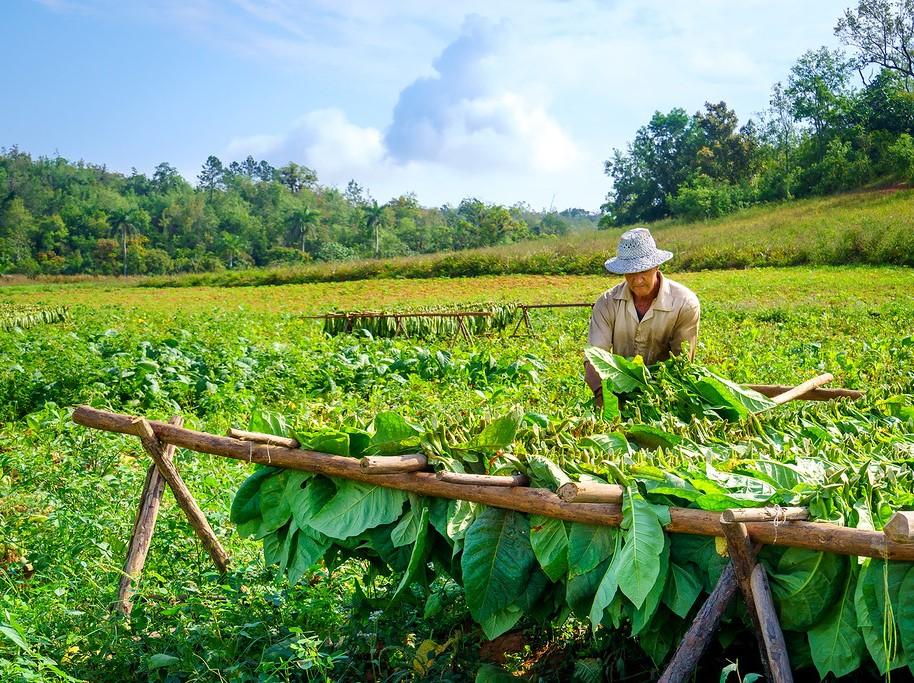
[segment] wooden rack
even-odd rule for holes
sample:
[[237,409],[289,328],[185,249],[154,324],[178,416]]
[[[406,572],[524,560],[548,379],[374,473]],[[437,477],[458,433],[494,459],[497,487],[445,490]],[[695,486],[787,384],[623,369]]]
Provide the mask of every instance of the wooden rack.
[[[232,429],[227,437],[183,428],[180,416],[164,423],[79,405],[72,415],[76,423],[99,430],[138,436],[153,461],[146,478],[115,607],[127,616],[132,608],[132,596],[143,569],[165,483],[172,489],[178,502],[217,568],[224,573],[230,560],[183,481],[174,462],[174,448],[181,447],[191,451],[369,483],[428,496],[470,501],[501,508],[589,524],[619,526],[622,520],[621,487],[610,485],[579,484],[558,495],[550,490],[530,487],[526,476],[492,477],[477,475],[448,476],[426,470],[428,462],[422,454],[352,458],[300,449],[294,439]],[[914,561],[914,512],[896,512],[883,533],[824,523],[806,521],[809,512],[802,508],[769,508],[730,510],[719,513],[672,506],[666,532],[725,537],[731,560],[675,652],[660,680],[669,683],[688,681],[738,589],[742,594],[752,621],[768,679],[780,683],[793,681],[787,651],[763,566],[754,560],[762,543],[856,556]]]

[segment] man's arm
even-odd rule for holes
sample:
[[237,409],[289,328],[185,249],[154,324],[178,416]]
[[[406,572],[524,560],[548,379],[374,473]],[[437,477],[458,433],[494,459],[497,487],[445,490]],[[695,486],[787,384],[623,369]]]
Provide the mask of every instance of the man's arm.
[[[588,344],[610,351],[612,350],[612,333],[614,322],[614,310],[608,297],[604,294],[594,305],[590,321],[588,335]],[[598,406],[602,406],[602,380],[591,364],[585,358],[584,362],[585,370],[585,381],[593,392]]]
[[670,355],[679,355],[682,351],[683,343],[688,343],[689,348],[688,353],[690,360],[694,359],[699,329],[700,319],[700,306],[697,301],[692,305],[686,306],[680,312],[670,342]]

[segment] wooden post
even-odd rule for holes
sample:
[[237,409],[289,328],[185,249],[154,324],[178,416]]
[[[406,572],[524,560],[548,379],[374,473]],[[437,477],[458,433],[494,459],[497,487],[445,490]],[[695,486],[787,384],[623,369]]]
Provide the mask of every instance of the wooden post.
[[[739,586],[746,603],[746,610],[752,623],[761,657],[766,679],[775,683],[793,682],[793,678],[774,677],[782,674],[781,659],[787,656],[786,646],[773,652],[768,649],[768,643],[772,642],[779,648],[777,634],[780,634],[780,644],[784,643],[784,636],[774,610],[767,579],[763,584],[752,582],[753,572],[761,567],[755,563],[753,545],[745,525],[741,522],[728,522],[721,525],[727,540],[727,546]],[[756,585],[769,592],[767,596],[756,596],[755,589]],[[767,607],[769,602],[773,606],[770,611],[759,611],[758,604]],[[787,671],[789,676],[790,668],[788,664]]]
[[228,436],[240,440],[271,445],[280,446],[286,448],[298,448],[299,444],[297,440],[285,437],[257,432],[252,432],[231,428],[228,432]]
[[752,571],[750,579],[754,603],[754,607],[761,625],[761,634],[767,654],[767,665],[770,671],[769,680],[775,683],[793,683],[792,673],[785,641],[773,601],[767,576],[763,565],[757,563]]
[[687,631],[661,677],[658,683],[683,683],[691,679],[694,670],[713,639],[724,613],[733,599],[737,590],[737,583],[732,561],[725,567],[714,589],[698,612],[688,631]]
[[[164,491],[165,481],[154,462],[148,468],[130,540],[119,586],[115,609],[126,616],[130,615],[133,605],[132,598],[141,576],[153,535],[162,496]],[[163,453],[163,458],[171,462],[176,446],[167,445]],[[168,423],[179,427],[183,426],[183,418],[175,415]]]
[[228,557],[209,524],[171,460],[166,458],[163,446],[157,437],[148,421],[144,418],[137,418],[134,422],[135,434],[140,437],[144,447],[151,457],[175,496],[177,502],[187,517],[189,522],[217,567],[221,573],[226,573],[228,564]]

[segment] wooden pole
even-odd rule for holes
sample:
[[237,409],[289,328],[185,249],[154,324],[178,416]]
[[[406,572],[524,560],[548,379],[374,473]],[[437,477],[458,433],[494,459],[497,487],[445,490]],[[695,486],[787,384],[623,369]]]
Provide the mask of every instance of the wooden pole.
[[779,405],[795,399],[818,387],[829,382],[833,379],[833,375],[829,373],[825,373],[816,377],[806,381],[787,391],[781,394],[771,397],[771,399],[774,403]]
[[374,475],[409,472],[427,469],[428,463],[425,455],[418,453],[393,456],[366,456],[360,459],[359,464],[363,471]]
[[[154,462],[148,468],[130,540],[119,586],[116,607],[117,611],[128,617],[131,612],[133,605],[132,597],[139,582],[151,542],[165,485],[165,480]],[[168,444],[163,452],[163,458],[169,461],[174,457],[175,445]],[[183,426],[183,418],[175,415],[169,423],[179,427]]]
[[[136,418],[133,422],[133,434],[139,436],[145,449],[150,455],[175,496],[177,502],[187,517],[192,527],[220,572],[225,574],[228,564],[228,557],[209,524],[171,460],[166,458],[163,446],[149,422],[143,418]],[[260,448],[269,448],[269,446],[260,446]]]
[[761,508],[739,508],[724,510],[721,515],[721,521],[725,523],[742,522],[773,522],[777,523],[789,521],[804,521],[809,519],[809,513],[807,508],[799,507],[789,507],[770,506]]
[[767,654],[767,664],[769,671],[769,680],[775,683],[794,683],[786,644],[774,605],[766,572],[763,565],[757,563],[752,570],[750,581],[754,602],[753,606],[761,625],[761,634]]
[[251,432],[233,428],[228,431],[228,436],[236,439],[290,448],[298,448],[299,444],[296,439],[256,432]]
[[902,511],[894,513],[882,530],[886,536],[894,542],[907,544],[914,543],[914,511]]
[[529,486],[529,478],[521,474],[516,474],[509,476],[483,475],[462,473],[443,471],[436,472],[436,478],[440,481],[453,484],[466,485],[494,486],[507,487],[524,487]]
[[736,594],[737,584],[732,562],[729,562],[725,567],[714,589],[700,609],[659,680],[659,683],[683,683],[691,679],[694,670],[713,639],[724,613]]
[[723,524],[729,554],[737,581],[744,598],[748,615],[752,623],[756,637],[761,660],[765,670],[766,680],[773,681],[769,664],[765,641],[763,637],[760,618],[756,610],[751,581],[752,572],[755,566],[755,558],[757,551],[748,534],[745,524],[739,522]]
[[623,489],[620,485],[592,482],[568,482],[560,487],[557,492],[558,496],[566,502],[589,503],[595,502],[602,503],[622,503]]
[[[831,400],[838,398],[844,398],[857,399],[863,397],[865,392],[844,388],[815,388],[795,397],[795,399],[820,401]],[[783,394],[795,387],[787,385],[770,385],[748,384],[743,386],[769,397],[774,397]]]
[[[617,526],[621,523],[621,505],[597,504],[566,503],[547,489],[517,487],[466,486],[439,481],[432,472],[374,475],[363,472],[357,459],[296,449],[268,446],[181,428],[152,420],[149,424],[160,441],[191,450],[240,460],[366,482],[425,495],[476,502],[496,507],[598,525]],[[914,544],[897,543],[881,532],[850,528],[826,523],[797,521],[775,527],[770,523],[746,523],[748,531],[755,542],[786,547],[797,547],[855,556],[914,561]],[[671,522],[665,528],[667,532],[714,536],[724,536],[719,513],[701,510],[670,507]],[[135,435],[136,429],[133,417],[79,405],[73,412],[75,423],[107,431]]]

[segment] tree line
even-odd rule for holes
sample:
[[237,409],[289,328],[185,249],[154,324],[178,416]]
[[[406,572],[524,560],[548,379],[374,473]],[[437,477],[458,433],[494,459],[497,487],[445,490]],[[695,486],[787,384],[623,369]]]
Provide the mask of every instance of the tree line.
[[150,177],[135,170],[129,175],[112,172],[102,166],[47,157],[34,158],[15,147],[0,150],[0,273],[49,274],[156,274],[209,271],[267,265],[399,256],[488,246],[553,235],[596,225],[598,214],[578,209],[538,212],[523,203],[508,207],[467,197],[456,206],[422,207],[414,194],[405,194],[381,205],[354,180],[343,190],[321,184],[314,170],[293,162],[278,168],[252,158],[225,164],[215,156],[207,158],[193,186],[169,163],[160,163]]
[[835,34],[851,52],[823,47],[805,52],[792,67],[785,81],[774,84],[768,108],[742,125],[725,102],[706,103],[703,109],[691,115],[681,108],[655,113],[624,150],[615,149],[604,167],[613,184],[602,209],[601,226],[606,227],[674,217],[693,219],[717,217],[753,204],[819,195],[914,180],[914,0],[861,0],[855,8],[847,9],[835,25]]

